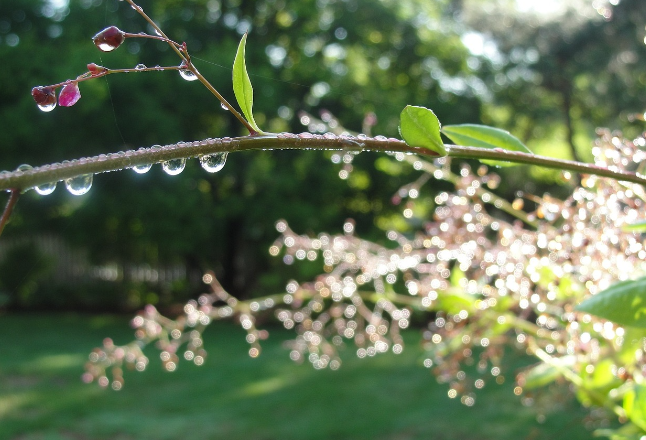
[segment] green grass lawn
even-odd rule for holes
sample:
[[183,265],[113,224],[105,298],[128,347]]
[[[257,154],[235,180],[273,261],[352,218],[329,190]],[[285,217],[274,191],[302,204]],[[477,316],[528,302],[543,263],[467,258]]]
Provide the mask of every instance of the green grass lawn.
[[243,331],[229,323],[218,323],[205,334],[205,344],[210,356],[201,368],[182,360],[176,373],[167,373],[161,370],[159,358],[150,350],[151,363],[145,373],[126,372],[124,389],[117,392],[81,383],[80,378],[89,351],[108,335],[121,344],[133,339],[127,318],[107,316],[49,315],[2,315],[0,319],[0,440],[160,439],[384,439],[490,440],[513,439],[589,439],[593,435],[582,426],[586,411],[571,402],[559,403],[547,414],[544,423],[536,422],[536,409],[524,407],[513,393],[512,373],[504,385],[488,385],[478,393],[476,406],[470,408],[447,396],[447,385],[439,385],[421,364],[422,354],[418,348],[419,337],[416,331],[406,333],[409,344],[402,355],[387,354],[362,360],[347,354],[339,371],[316,371],[309,366],[292,363],[281,343],[290,333],[280,329],[272,330],[259,359],[249,359]]

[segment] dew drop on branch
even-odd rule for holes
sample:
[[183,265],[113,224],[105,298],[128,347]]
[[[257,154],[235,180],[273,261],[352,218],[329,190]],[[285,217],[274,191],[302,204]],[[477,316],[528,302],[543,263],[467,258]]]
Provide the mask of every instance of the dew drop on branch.
[[57,182],[49,182],[51,183],[47,183],[34,187],[34,189],[38,194],[43,196],[48,195],[53,193],[56,188],[57,184]]
[[139,70],[140,71],[145,69],[148,67],[144,64],[140,64],[142,63],[136,65],[135,70]]
[[167,174],[172,175],[177,175],[181,173],[184,169],[186,164],[186,158],[182,158],[180,159],[174,159],[162,162],[162,168]]
[[227,106],[223,103],[222,104],[222,101],[220,105],[223,110],[227,111],[229,110]]
[[189,81],[194,81],[198,79],[198,77],[191,71],[185,68],[181,68],[179,71],[180,75],[184,80]]
[[221,170],[224,166],[226,162],[228,153],[226,152],[221,152],[208,155],[200,156],[199,160],[201,165],[203,169],[210,173],[215,173]]
[[90,189],[92,185],[93,179],[93,174],[86,174],[67,179],[65,181],[65,185],[67,189],[71,194],[76,195],[83,195],[87,193]]
[[15,171],[20,172],[25,172],[33,169],[33,167],[31,165],[27,164],[21,164],[23,165],[18,166]]
[[132,168],[136,173],[140,174],[144,174],[148,172],[152,167],[152,164],[145,164],[141,165],[137,165],[132,167]]

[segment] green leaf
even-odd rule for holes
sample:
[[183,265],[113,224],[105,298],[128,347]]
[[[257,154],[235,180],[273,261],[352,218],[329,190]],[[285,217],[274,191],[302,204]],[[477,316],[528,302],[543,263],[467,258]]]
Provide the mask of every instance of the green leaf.
[[631,224],[627,224],[622,227],[622,231],[627,232],[646,232],[646,221],[642,221],[635,223]]
[[447,154],[442,141],[440,133],[440,125],[439,121],[433,112],[427,108],[407,105],[401,113],[399,130],[402,137],[407,144],[414,147],[419,147],[426,148],[437,153],[441,156],[445,156]]
[[646,386],[639,384],[634,384],[634,388],[628,391],[624,396],[623,407],[630,421],[632,422],[643,430],[646,430]]
[[247,34],[245,33],[240,41],[234,62],[233,69],[233,87],[236,99],[247,121],[256,132],[263,133],[258,127],[254,119],[252,110],[253,104],[253,88],[248,74],[246,69],[245,58],[245,49]]
[[615,284],[607,289],[587,299],[577,306],[576,310],[589,313],[625,326],[646,328],[646,276],[635,280],[623,281]]
[[[487,126],[474,124],[462,124],[460,125],[448,125],[443,127],[441,132],[457,145],[493,149],[498,148],[510,151],[515,151],[527,153],[532,152],[518,139],[505,130]],[[497,166],[513,166],[518,164],[496,160],[481,160],[485,163]]]
[[540,363],[529,370],[524,374],[525,383],[524,388],[531,389],[542,387],[551,383],[562,376],[560,370],[554,366],[544,363]]

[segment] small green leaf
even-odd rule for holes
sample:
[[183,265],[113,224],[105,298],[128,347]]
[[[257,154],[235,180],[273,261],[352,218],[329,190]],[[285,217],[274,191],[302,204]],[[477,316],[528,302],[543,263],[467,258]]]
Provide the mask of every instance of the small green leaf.
[[545,386],[553,382],[563,375],[557,367],[544,363],[540,363],[527,371],[524,376],[525,382],[524,389],[533,389]]
[[627,224],[622,227],[622,231],[627,232],[646,232],[646,221],[642,221],[635,223],[631,224]]
[[646,276],[635,280],[623,281],[615,284],[603,291],[587,299],[577,306],[575,310],[589,313],[625,326],[646,328]]
[[[493,149],[498,148],[510,151],[517,151],[527,153],[532,153],[522,142],[507,131],[492,127],[474,124],[462,124],[460,125],[448,125],[443,127],[441,132],[457,145]],[[497,166],[513,166],[518,164],[496,160],[481,160],[485,163]]]
[[399,130],[402,137],[407,144],[414,147],[421,147],[426,148],[437,153],[441,156],[445,156],[447,154],[440,135],[440,125],[439,121],[433,112],[427,108],[407,105],[401,113]]
[[252,110],[253,104],[253,88],[248,74],[246,69],[245,58],[245,49],[247,34],[245,33],[240,41],[234,62],[233,69],[233,87],[236,99],[245,117],[253,129],[259,133],[263,133],[258,127],[254,119]]

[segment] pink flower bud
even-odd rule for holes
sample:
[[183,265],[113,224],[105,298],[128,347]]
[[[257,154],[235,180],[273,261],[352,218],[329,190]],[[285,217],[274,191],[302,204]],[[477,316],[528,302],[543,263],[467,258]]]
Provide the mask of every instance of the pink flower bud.
[[108,69],[102,66],[98,65],[94,63],[91,63],[87,65],[88,71],[94,76],[107,72]]
[[74,105],[81,97],[80,91],[77,83],[73,82],[70,82],[63,87],[60,93],[59,98],[59,105],[63,107],[69,107]]
[[115,26],[111,26],[98,33],[93,37],[93,41],[96,46],[101,50],[105,52],[111,51],[115,49],[121,45],[125,39],[125,33],[116,27]]
[[43,111],[50,111],[54,109],[56,105],[56,94],[54,88],[48,87],[38,86],[33,88],[31,92],[32,96],[39,108]]

